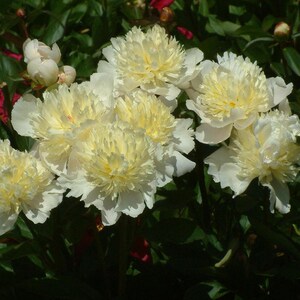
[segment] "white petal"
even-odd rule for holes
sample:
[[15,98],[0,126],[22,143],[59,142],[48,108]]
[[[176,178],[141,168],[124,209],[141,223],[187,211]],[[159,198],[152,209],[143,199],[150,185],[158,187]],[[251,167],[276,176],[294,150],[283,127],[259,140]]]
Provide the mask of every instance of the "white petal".
[[232,129],[232,124],[230,124],[224,127],[220,128],[213,127],[208,124],[203,123],[196,130],[195,136],[198,141],[203,143],[206,144],[216,144],[226,140],[228,137],[229,139]]
[[121,215],[121,213],[116,211],[112,209],[110,210],[102,210],[101,213],[102,221],[103,225],[107,226],[114,225],[118,220]]
[[38,104],[42,103],[40,99],[36,98],[32,95],[28,94],[25,94],[14,106],[12,112],[12,124],[15,130],[21,135],[26,136],[30,136],[34,138],[36,137],[34,130],[29,121],[31,116],[38,115]]
[[117,211],[119,211],[132,217],[136,217],[142,213],[145,207],[144,198],[142,193],[140,192],[129,191],[127,192],[121,192],[119,196],[117,205],[115,209]]
[[[113,63],[114,65],[114,59],[115,61],[114,54],[114,49],[111,45],[106,47],[102,50],[102,53],[106,59],[107,59],[109,63]],[[99,71],[100,70],[96,71],[99,72]]]
[[186,50],[185,60],[183,64],[184,66],[185,72],[181,77],[179,80],[178,85],[181,88],[187,88],[186,84],[188,83],[186,82],[191,80],[199,73],[200,69],[199,64],[203,59],[203,53],[200,49],[196,48],[194,48]]
[[275,106],[285,99],[292,91],[293,87],[293,85],[292,83],[286,84],[282,78],[281,77],[277,77],[275,78],[269,78],[267,79],[269,90],[271,97],[271,107]]
[[103,73],[113,75],[111,76],[115,77],[115,69],[113,65],[106,61],[102,60],[100,60],[98,64],[97,72],[99,73]]
[[151,83],[147,84],[141,85],[141,88],[146,91],[150,93],[159,95],[164,96],[167,100],[171,101],[175,99],[179,94],[181,91],[180,89],[171,84],[164,84],[164,86],[158,86],[154,85]]
[[284,100],[280,102],[279,106],[279,110],[286,113],[287,115],[291,115],[292,113],[289,103],[288,99],[284,99]]
[[238,121],[234,122],[234,127],[239,130],[240,130],[244,129],[252,124],[259,116],[259,115],[255,113],[256,114],[252,114],[246,119],[236,120]]
[[29,202],[22,204],[22,209],[27,218],[36,224],[39,223],[44,223],[50,215],[50,211],[61,203],[63,194],[65,189],[58,185],[54,181],[54,183],[47,187],[47,190],[37,196]]
[[212,175],[215,182],[220,182],[222,188],[230,187],[233,192],[234,190],[235,196],[240,194],[245,191],[252,180],[252,178],[242,178],[239,176],[240,170],[239,165],[232,163],[230,158],[231,154],[229,150],[224,147],[222,147],[216,151],[206,158],[204,161],[207,165],[209,163],[208,174]]
[[267,184],[262,184],[270,189],[270,210],[273,214],[274,210],[274,206],[280,213],[284,214],[288,213],[290,211],[291,205],[289,204],[290,196],[289,190],[288,186],[284,183],[274,179],[271,183]]
[[111,74],[103,73],[95,73],[90,76],[91,86],[95,95],[99,95],[99,97],[103,103],[105,105],[109,108],[114,106],[113,95],[114,82],[113,77]]
[[177,122],[175,130],[173,134],[176,140],[175,141],[175,145],[176,149],[187,154],[193,149],[195,144],[194,143],[193,135],[194,133],[192,129],[189,129],[193,122],[193,120],[191,119],[177,119]]
[[178,151],[174,151],[174,155],[176,159],[174,175],[178,177],[183,175],[187,173],[192,171],[196,165],[194,162],[188,159],[179,152]]

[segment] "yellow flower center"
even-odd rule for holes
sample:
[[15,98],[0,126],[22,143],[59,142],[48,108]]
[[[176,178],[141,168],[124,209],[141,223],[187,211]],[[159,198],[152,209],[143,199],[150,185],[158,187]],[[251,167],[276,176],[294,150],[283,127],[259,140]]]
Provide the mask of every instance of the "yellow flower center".
[[117,39],[118,47],[114,47],[118,75],[120,78],[124,78],[128,77],[136,81],[140,84],[152,83],[157,84],[160,82],[173,82],[179,78],[184,58],[184,53],[181,47],[175,39],[171,37],[168,37],[165,31],[162,27],[155,25],[144,34],[140,29],[135,27],[129,32],[127,34],[124,39]]
[[268,110],[268,105],[269,101],[266,77],[261,71],[261,69],[247,60],[243,60],[240,56],[234,59],[236,60],[224,62],[221,66],[216,64],[211,70],[211,71],[204,76],[202,85],[200,87],[201,109],[207,118],[213,119],[221,121],[225,118],[230,117],[232,109],[240,109],[243,113],[243,119],[246,119],[251,113],[258,112],[264,112]]
[[142,186],[154,180],[155,176],[155,171],[153,157],[154,148],[150,140],[146,137],[142,131],[133,129],[128,125],[122,122],[115,122],[114,124],[100,125],[92,129],[86,141],[77,149],[76,154],[80,163],[87,173],[88,181],[92,182],[101,188],[101,192],[106,196],[116,197],[118,193],[128,190],[135,191],[141,190]]
[[155,143],[159,143],[165,145],[169,143],[171,139],[173,131],[176,125],[175,117],[171,114],[170,109],[154,96],[141,91],[133,92],[130,96],[125,96],[124,99],[120,98],[118,99],[116,107],[116,112],[120,119],[130,124],[135,128],[140,128],[144,129],[146,133]]

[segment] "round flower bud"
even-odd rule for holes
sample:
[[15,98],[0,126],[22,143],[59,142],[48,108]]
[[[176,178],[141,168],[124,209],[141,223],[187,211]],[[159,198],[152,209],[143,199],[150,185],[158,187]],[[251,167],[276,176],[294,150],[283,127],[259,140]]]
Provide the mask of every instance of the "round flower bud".
[[66,66],[61,67],[58,76],[58,84],[62,84],[64,83],[68,85],[69,86],[73,83],[76,77],[76,71],[73,67],[69,66],[66,65]]
[[169,7],[166,7],[162,8],[162,9],[160,13],[160,21],[163,22],[169,22],[173,21],[174,17],[174,13],[172,9]]
[[288,37],[290,34],[290,27],[287,23],[283,22],[280,22],[276,24],[274,31],[274,35],[275,37],[280,39],[284,38],[284,39]]
[[22,8],[20,8],[16,10],[16,15],[21,18],[24,18],[26,15],[25,10]]

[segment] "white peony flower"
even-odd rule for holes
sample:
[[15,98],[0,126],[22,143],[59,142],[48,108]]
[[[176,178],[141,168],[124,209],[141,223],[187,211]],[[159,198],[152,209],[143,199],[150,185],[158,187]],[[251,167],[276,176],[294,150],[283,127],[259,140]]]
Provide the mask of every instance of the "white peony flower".
[[35,59],[29,61],[27,67],[27,71],[30,78],[35,82],[44,86],[48,87],[57,82],[59,71],[59,69],[56,63],[56,62],[51,59],[45,59],[43,60],[39,58],[35,58]]
[[97,73],[111,73],[116,79],[116,90],[118,94],[123,94],[129,92],[138,87],[151,93],[160,95],[169,100],[174,100],[180,92],[180,88],[188,88],[188,82],[196,76],[199,71],[199,63],[203,58],[203,54],[200,50],[195,48],[185,51],[173,37],[169,37],[162,27],[155,25],[144,33],[140,28],[134,27],[125,36],[111,39],[112,45],[103,49],[103,54],[108,62],[100,60]]
[[[146,135],[150,137],[153,142],[161,146],[159,150],[157,150],[157,163],[160,167],[161,170],[168,166],[174,173],[174,175],[180,176],[187,172],[191,171],[194,167],[195,163],[189,160],[180,153],[184,153],[187,154],[194,148],[193,131],[190,127],[192,124],[192,119],[183,119],[175,118],[171,113],[171,109],[165,105],[154,95],[149,94],[141,90],[136,90],[128,95],[118,98],[116,104],[116,110],[118,117],[122,120],[131,124],[133,128],[140,128],[145,130]],[[172,172],[168,178],[163,170],[161,175],[165,179],[159,184],[160,186],[172,180]]]
[[48,46],[42,42],[41,42],[36,39],[32,40],[28,38],[23,44],[24,60],[27,64],[28,63],[32,60],[38,58],[42,60],[46,59],[50,59],[54,61],[56,64],[59,63],[61,57],[61,53],[59,48],[56,43],[53,44],[52,49]]
[[262,114],[250,127],[242,130],[235,130],[230,142],[229,146],[222,147],[205,159],[205,163],[209,164],[208,173],[213,176],[215,181],[221,183],[221,187],[229,187],[233,190],[235,195],[239,195],[245,191],[250,183],[254,178],[258,178],[259,182],[270,189],[270,210],[274,212],[274,206],[282,213],[286,213],[290,211],[289,197],[290,199],[287,183],[294,180],[298,172],[299,167],[295,165],[300,163],[300,148],[296,143],[297,136],[300,136],[300,122],[298,116],[294,115],[291,116],[284,112],[275,110],[266,114]]
[[19,214],[22,210],[28,219],[35,223],[43,223],[49,217],[51,209],[57,206],[62,200],[62,195],[65,190],[58,186],[54,180],[54,176],[43,166],[41,162],[28,153],[15,150],[11,147],[8,140],[0,141],[0,174],[1,178],[0,185],[0,235],[11,229],[16,221]]
[[267,79],[261,69],[255,63],[251,63],[248,58],[245,59],[232,53],[224,53],[223,57],[218,57],[218,63],[210,61],[205,61],[201,64],[202,70],[200,75],[192,81],[193,88],[187,91],[192,100],[187,100],[187,107],[195,112],[201,119],[201,124],[196,130],[196,139],[203,143],[214,144],[219,143],[227,139],[230,135],[233,127],[240,130],[245,128],[252,124],[261,112],[266,112],[284,100],[292,92],[292,84],[286,85],[281,77]]
[[40,157],[54,173],[59,174],[66,171],[67,164],[69,155],[73,145],[79,139],[85,139],[90,127],[94,120],[102,120],[113,117],[111,109],[106,106],[105,101],[107,102],[112,92],[109,88],[109,77],[107,80],[98,78],[97,85],[100,90],[103,85],[103,94],[95,94],[93,86],[90,82],[85,82],[79,85],[75,83],[68,88],[66,85],[59,86],[58,89],[43,94],[44,102],[37,98],[31,95],[24,95],[15,105],[12,112],[12,122],[13,126],[18,133],[25,136],[29,136],[39,140],[37,150]]
[[152,209],[156,187],[155,183],[156,179],[155,166],[153,157],[155,149],[154,145],[148,137],[144,134],[143,130],[138,129],[134,129],[128,124],[117,120],[116,122],[107,124],[101,123],[96,124],[84,141],[77,143],[71,154],[69,163],[68,174],[60,177],[60,183],[66,188],[70,189],[68,196],[80,197],[87,207],[94,204],[102,213],[102,221],[104,225],[112,225],[117,221],[121,213],[127,214],[132,217],[136,217],[144,211],[145,204]]

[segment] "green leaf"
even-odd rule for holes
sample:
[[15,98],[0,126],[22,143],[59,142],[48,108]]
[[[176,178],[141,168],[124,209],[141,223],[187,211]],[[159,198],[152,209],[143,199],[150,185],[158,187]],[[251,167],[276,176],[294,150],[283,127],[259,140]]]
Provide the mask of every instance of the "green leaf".
[[47,45],[51,45],[56,42],[61,38],[63,37],[67,20],[70,13],[70,10],[68,10],[61,14],[62,15],[57,16],[52,13],[50,13],[51,19],[47,27],[47,29],[44,36],[43,35],[43,40]]
[[241,16],[245,13],[246,13],[247,10],[246,9],[244,6],[239,6],[229,5],[229,13],[237,16]]
[[206,0],[202,0],[201,2],[200,0],[199,7],[199,13],[203,16],[207,17],[209,14],[209,8],[208,1]]
[[288,65],[294,72],[296,74],[299,76],[300,76],[300,55],[298,51],[295,48],[289,47],[283,49],[284,58],[286,59]]

